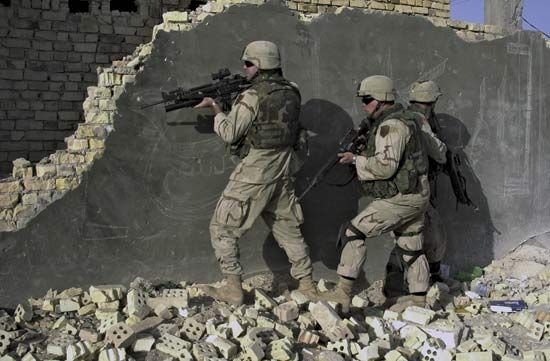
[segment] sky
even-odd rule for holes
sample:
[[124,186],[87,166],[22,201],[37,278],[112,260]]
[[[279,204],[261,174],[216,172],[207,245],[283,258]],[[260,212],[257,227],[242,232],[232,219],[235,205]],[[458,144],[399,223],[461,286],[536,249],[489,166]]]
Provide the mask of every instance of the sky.
[[[524,0],[524,10],[523,14],[524,18],[544,32],[550,35],[550,0]],[[469,22],[482,23],[484,22],[484,0],[451,0],[451,18]],[[523,22],[524,29],[529,30],[534,30],[527,23]]]

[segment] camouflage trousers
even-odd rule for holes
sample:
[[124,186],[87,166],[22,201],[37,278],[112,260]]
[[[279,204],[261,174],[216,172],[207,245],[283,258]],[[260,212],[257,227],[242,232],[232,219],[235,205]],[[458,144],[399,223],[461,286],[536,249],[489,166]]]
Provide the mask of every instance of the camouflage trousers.
[[[411,194],[405,195],[400,194],[388,199],[377,199],[372,202],[350,222],[369,239],[390,231],[394,231],[396,246],[407,251],[417,251],[423,249],[423,237],[422,232],[424,221],[424,215],[428,204],[429,194]],[[366,240],[361,239],[348,242],[342,251],[337,273],[342,276],[353,278],[357,278],[366,258]],[[429,284],[429,266],[425,255],[421,255],[407,268],[404,276],[407,282],[410,293],[422,292],[427,291]],[[406,262],[414,258],[405,254],[402,259]],[[353,231],[347,230],[346,235],[353,235]]]
[[308,249],[301,232],[300,225],[303,221],[303,216],[301,208],[294,193],[294,186],[292,180],[288,178],[282,178],[272,184],[253,184],[230,180],[218,202],[210,224],[211,241],[218,261],[220,265],[222,273],[239,275],[244,272],[239,261],[238,239],[251,227],[260,214],[271,230],[276,241],[285,252],[291,264],[291,274],[296,280],[312,274],[312,266]]
[[441,217],[437,209],[433,207],[430,202],[427,210],[423,234],[424,234],[424,250],[429,263],[434,263],[441,262],[446,252],[447,240],[446,232],[441,221]]

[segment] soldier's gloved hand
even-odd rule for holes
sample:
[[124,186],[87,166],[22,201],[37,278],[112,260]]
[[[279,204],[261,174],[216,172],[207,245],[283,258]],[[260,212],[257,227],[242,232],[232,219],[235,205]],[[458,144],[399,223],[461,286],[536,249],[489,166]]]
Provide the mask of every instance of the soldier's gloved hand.
[[205,97],[200,103],[193,107],[196,108],[201,108],[208,107],[212,107],[215,103],[214,99],[210,97]]
[[346,153],[338,153],[337,156],[340,157],[339,163],[344,164],[352,164],[354,160],[355,155],[353,153],[349,152],[344,152]]

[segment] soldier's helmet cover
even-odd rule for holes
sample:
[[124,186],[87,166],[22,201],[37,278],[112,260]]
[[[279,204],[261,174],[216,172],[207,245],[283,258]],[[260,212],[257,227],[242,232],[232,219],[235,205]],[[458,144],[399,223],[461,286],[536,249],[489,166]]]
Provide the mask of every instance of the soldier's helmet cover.
[[276,69],[281,67],[281,62],[280,53],[277,45],[273,42],[260,40],[249,43],[245,48],[242,55],[242,60],[252,62],[258,69],[265,70]]
[[435,102],[443,94],[438,85],[434,81],[428,80],[430,81],[418,81],[413,84],[409,93],[409,101],[429,103]]
[[370,76],[362,80],[358,88],[357,92],[357,96],[362,97],[369,96],[373,98],[378,101],[394,101],[396,97],[395,96],[395,91],[393,81],[389,78],[385,76],[379,75]]

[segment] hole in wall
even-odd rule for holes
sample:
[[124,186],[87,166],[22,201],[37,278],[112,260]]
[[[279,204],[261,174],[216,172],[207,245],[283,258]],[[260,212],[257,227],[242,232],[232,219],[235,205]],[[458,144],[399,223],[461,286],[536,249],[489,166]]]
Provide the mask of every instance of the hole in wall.
[[8,7],[11,5],[11,0],[0,0],[0,6],[3,6],[1,5]]
[[85,13],[90,12],[89,0],[70,0],[69,3],[69,12],[72,13]]
[[195,10],[200,6],[206,4],[207,1],[201,0],[191,0],[188,6],[188,10],[192,11]]
[[135,0],[111,0],[110,3],[110,11],[129,12],[137,12],[138,8],[137,4]]

